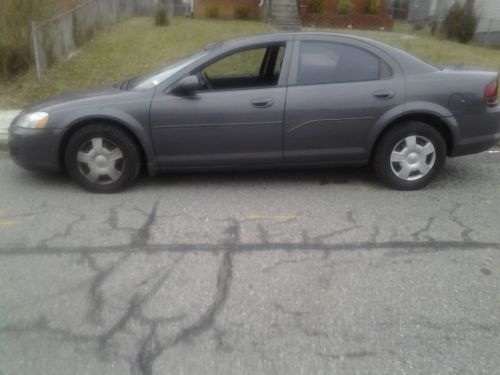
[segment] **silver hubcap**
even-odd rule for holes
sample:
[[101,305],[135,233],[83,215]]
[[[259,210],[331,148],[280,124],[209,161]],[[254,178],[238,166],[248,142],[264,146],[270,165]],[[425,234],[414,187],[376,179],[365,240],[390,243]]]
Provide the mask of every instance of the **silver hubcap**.
[[117,145],[106,139],[102,138],[92,138],[81,146],[77,154],[77,159],[80,172],[90,181],[94,183],[105,184],[109,184],[118,180],[123,173],[125,166],[125,162],[123,153]]
[[407,137],[396,144],[391,154],[390,161],[393,173],[402,180],[411,181],[419,180],[428,174],[432,169],[436,160],[436,153],[435,148],[430,140],[422,136],[413,135]]

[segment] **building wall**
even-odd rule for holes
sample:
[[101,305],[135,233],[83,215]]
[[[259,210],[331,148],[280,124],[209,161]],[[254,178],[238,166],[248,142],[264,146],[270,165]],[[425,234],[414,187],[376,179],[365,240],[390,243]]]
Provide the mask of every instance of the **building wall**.
[[480,19],[477,29],[476,33],[487,33],[488,31],[491,33],[500,32],[500,0],[476,0],[476,9]]
[[423,22],[432,19],[436,19],[441,20],[445,18],[450,8],[455,2],[455,0],[410,0],[409,9],[408,21],[417,23],[418,22]]
[[409,6],[408,21],[418,23],[426,20],[430,16],[431,0],[411,0]]

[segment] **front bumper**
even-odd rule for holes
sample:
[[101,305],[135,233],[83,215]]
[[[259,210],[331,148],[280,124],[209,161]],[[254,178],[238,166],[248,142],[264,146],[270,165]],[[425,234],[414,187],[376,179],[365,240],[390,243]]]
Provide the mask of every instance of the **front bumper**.
[[44,171],[60,171],[61,169],[59,154],[59,148],[62,132],[60,129],[28,129],[11,126],[9,130],[9,150],[12,160],[21,167],[31,170]]

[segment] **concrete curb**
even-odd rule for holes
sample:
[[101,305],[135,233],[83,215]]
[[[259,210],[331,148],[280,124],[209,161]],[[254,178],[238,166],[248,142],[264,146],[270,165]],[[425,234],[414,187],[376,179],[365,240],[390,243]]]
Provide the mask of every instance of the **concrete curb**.
[[11,121],[17,116],[20,111],[18,110],[8,110],[4,111],[0,111],[0,151],[6,151],[8,147],[8,131]]

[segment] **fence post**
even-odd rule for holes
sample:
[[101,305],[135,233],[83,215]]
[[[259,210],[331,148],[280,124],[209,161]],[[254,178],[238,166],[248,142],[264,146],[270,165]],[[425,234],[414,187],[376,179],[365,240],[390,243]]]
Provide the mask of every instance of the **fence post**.
[[39,50],[37,34],[37,28],[36,21],[32,21],[31,26],[32,45],[35,63],[35,69],[37,82],[41,80],[41,66],[40,61]]

